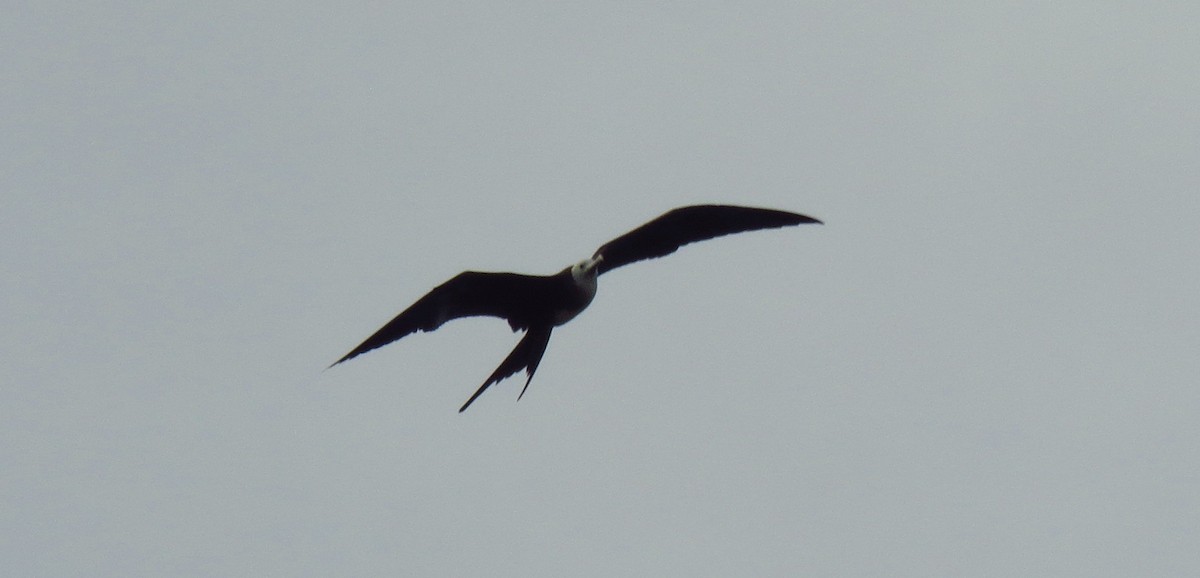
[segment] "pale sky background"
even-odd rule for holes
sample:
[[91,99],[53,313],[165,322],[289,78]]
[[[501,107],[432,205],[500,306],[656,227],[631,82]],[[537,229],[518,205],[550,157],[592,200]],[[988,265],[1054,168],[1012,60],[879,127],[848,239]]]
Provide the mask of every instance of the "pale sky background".
[[[0,512],[0,561],[9,576],[1200,576],[1200,4],[1192,2],[820,3],[776,2],[369,2],[302,5],[281,2],[81,3],[15,1],[0,20]],[[322,372],[324,368],[432,287],[464,269],[552,273],[669,208],[706,201],[793,209],[828,223],[716,240],[603,276],[595,303],[556,335],[524,400],[516,378],[494,387],[462,416],[455,411],[519,340],[501,320],[461,320]]]

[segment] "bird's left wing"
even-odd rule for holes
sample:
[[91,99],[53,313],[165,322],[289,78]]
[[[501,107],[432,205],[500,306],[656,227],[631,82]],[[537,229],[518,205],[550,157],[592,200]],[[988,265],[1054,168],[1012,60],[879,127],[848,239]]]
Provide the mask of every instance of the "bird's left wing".
[[761,229],[774,228],[810,223],[821,224],[819,220],[804,215],[779,210],[727,205],[697,205],[674,209],[643,225],[601,246],[593,256],[603,258],[599,265],[599,274],[633,262],[664,256],[674,252],[683,245],[721,236]]
[[433,331],[449,320],[472,316],[492,316],[508,319],[515,330],[521,328],[520,321],[528,316],[527,312],[541,302],[547,280],[543,277],[517,274],[467,271],[460,274],[432,290],[389,322],[351,351],[330,366],[349,360],[361,354],[383,346],[417,331]]

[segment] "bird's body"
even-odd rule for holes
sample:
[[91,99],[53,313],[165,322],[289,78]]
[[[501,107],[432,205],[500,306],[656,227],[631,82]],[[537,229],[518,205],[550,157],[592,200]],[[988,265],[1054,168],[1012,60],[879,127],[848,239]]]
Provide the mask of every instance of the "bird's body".
[[491,385],[525,369],[528,375],[526,389],[548,344],[552,328],[572,320],[590,304],[596,293],[598,275],[632,262],[664,256],[689,243],[738,232],[820,222],[808,216],[776,210],[716,205],[698,205],[673,210],[601,246],[592,257],[550,276],[466,271],[435,288],[334,364],[340,363],[418,331],[432,331],[451,319],[481,315],[505,318],[514,331],[525,330],[525,335],[511,353],[459,410],[463,411]]

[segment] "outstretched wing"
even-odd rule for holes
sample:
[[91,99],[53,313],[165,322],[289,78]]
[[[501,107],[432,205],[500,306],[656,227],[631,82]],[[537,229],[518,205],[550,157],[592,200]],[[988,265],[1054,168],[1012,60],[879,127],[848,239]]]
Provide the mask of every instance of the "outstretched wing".
[[433,331],[447,321],[468,316],[493,316],[507,319],[514,330],[522,328],[542,298],[547,282],[545,277],[505,273],[494,273],[467,271],[460,274],[432,290],[381,328],[362,343],[330,366],[349,360],[361,354],[383,346],[417,331]]
[[528,377],[525,385],[518,398],[522,397],[534,374],[547,347],[552,330],[552,326],[536,326],[530,328],[522,339],[513,350],[493,373],[464,404],[460,409],[460,413],[466,410],[488,387],[513,375],[525,368]]
[[661,257],[674,252],[683,245],[725,235],[761,229],[782,227],[810,223],[821,224],[819,220],[803,215],[779,210],[723,205],[698,205],[674,209],[647,223],[601,246],[593,255],[604,258],[599,265],[599,273],[603,273],[624,265],[642,260]]

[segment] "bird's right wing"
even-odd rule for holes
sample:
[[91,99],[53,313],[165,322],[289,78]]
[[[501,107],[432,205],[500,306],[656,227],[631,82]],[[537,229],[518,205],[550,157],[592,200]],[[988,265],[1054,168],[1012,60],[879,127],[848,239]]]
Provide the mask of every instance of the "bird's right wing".
[[726,205],[697,205],[674,209],[643,225],[605,244],[596,251],[595,255],[603,258],[599,265],[599,274],[633,262],[664,256],[674,252],[684,245],[721,236],[761,229],[784,227],[807,223],[821,223],[821,221],[804,215],[778,210]]
[[512,320],[523,318],[532,305],[540,302],[547,281],[545,277],[515,274],[466,271],[460,274],[432,290],[389,322],[351,351],[330,366],[339,364],[361,354],[383,346],[417,331],[433,331],[449,320],[472,316],[492,316],[508,319],[515,329],[521,328]]

